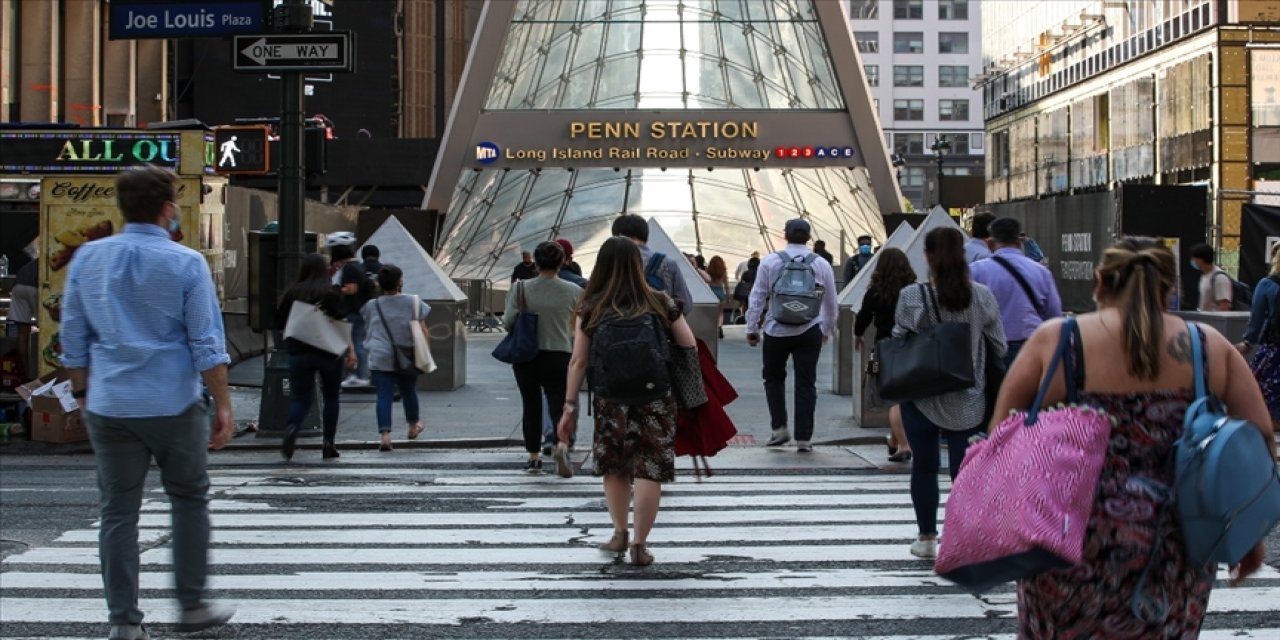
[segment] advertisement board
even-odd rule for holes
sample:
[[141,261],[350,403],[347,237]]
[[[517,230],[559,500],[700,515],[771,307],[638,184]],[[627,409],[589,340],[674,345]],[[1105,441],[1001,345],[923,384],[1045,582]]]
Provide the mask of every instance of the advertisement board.
[[[38,314],[40,375],[48,374],[59,367],[61,354],[60,329],[62,304],[68,270],[78,250],[89,242],[114,235],[123,229],[124,221],[116,203],[115,176],[56,176],[43,178],[42,183]],[[201,178],[183,177],[178,180],[178,204],[181,210],[179,230],[171,233],[173,240],[198,250],[199,246]]]

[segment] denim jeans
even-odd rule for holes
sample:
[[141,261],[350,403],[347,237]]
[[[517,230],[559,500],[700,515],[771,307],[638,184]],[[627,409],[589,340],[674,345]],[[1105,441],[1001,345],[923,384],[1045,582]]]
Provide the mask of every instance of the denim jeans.
[[798,336],[776,337],[765,334],[763,338],[763,371],[764,387],[772,429],[783,429],[788,427],[788,417],[785,393],[788,357],[792,360],[795,378],[794,386],[795,406],[795,441],[808,441],[812,439],[817,396],[816,387],[817,365],[823,347],[821,326],[815,325]]
[[392,406],[394,402],[394,394],[398,386],[402,397],[404,413],[407,422],[411,424],[419,421],[419,403],[416,388],[418,376],[414,374],[401,374],[393,372],[373,370],[372,375],[372,381],[376,391],[376,416],[379,433],[392,431]]
[[522,420],[524,443],[527,451],[532,453],[540,450],[542,442],[543,402],[544,396],[549,416],[553,424],[558,424],[561,417],[566,396],[566,378],[571,353],[543,350],[530,362],[513,365],[513,371],[522,399]]
[[297,353],[289,355],[290,402],[286,422],[286,429],[297,429],[310,409],[313,398],[316,375],[320,376],[323,403],[322,412],[323,438],[326,443],[334,443],[339,413],[339,400],[342,370],[342,361],[332,356],[313,353]]
[[84,417],[96,460],[100,500],[99,554],[110,624],[141,624],[144,614],[138,607],[140,552],[138,541],[138,523],[146,478],[152,457],[160,469],[163,486],[171,504],[173,564],[177,597],[183,609],[198,607],[203,604],[207,577],[210,528],[208,505],[207,447],[210,435],[210,418],[203,402],[196,402],[177,416],[138,418],[113,418],[85,412]]
[[954,481],[968,445],[968,439],[983,430],[981,426],[961,431],[943,429],[931,421],[912,402],[900,404],[905,433],[912,452],[912,471],[910,483],[910,490],[920,535],[937,535],[937,512],[940,494],[937,475],[940,467],[940,437],[946,438],[948,447],[950,476]]
[[364,318],[360,312],[348,314],[347,319],[350,323],[352,328],[352,341],[357,360],[357,366],[354,372],[356,376],[362,380],[369,380],[370,374],[368,360],[368,352],[365,345],[366,329]]

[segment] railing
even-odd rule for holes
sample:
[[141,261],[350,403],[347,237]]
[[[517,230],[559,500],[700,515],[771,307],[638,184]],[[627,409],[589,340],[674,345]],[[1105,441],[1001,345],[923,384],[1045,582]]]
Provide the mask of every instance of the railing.
[[503,331],[502,325],[495,312],[490,305],[493,298],[492,282],[487,279],[453,279],[454,283],[460,288],[467,297],[466,323],[469,331],[483,332],[492,331]]

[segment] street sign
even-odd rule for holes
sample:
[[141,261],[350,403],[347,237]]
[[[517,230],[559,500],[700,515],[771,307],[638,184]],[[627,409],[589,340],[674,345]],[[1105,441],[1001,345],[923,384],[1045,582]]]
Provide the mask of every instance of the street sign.
[[270,147],[268,139],[268,127],[261,125],[223,126],[214,128],[216,158],[215,171],[221,175],[261,175],[271,172]]
[[268,34],[235,36],[233,40],[234,70],[242,72],[331,71],[347,72],[355,70],[354,34],[347,32]]
[[260,0],[113,0],[109,4],[109,40],[197,37],[217,37],[260,32],[265,29],[264,3]]

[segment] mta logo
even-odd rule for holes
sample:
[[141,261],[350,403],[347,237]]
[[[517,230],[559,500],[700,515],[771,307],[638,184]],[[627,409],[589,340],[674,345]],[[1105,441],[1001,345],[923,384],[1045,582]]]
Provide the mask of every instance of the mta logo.
[[485,141],[475,146],[475,160],[480,163],[485,164],[491,164],[500,158],[500,149],[495,143]]

